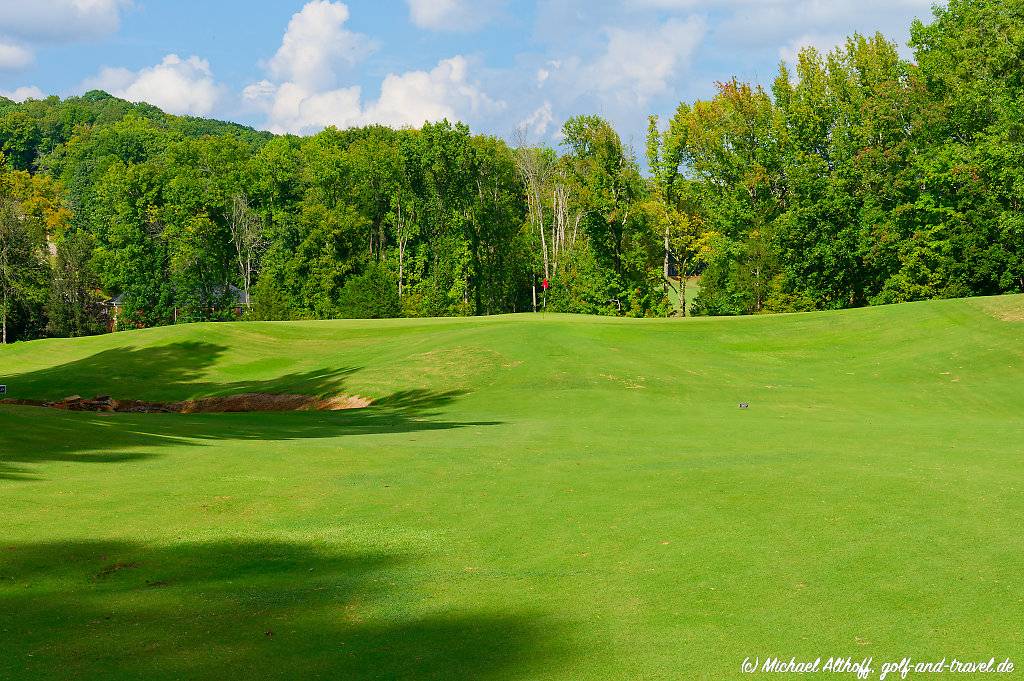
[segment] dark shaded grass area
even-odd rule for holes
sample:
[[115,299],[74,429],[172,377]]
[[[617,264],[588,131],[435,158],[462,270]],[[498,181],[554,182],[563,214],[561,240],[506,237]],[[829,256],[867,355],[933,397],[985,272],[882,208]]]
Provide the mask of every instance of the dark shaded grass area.
[[[0,547],[0,628],[4,641],[0,654],[0,679],[96,678],[93,671],[103,669],[103,679],[470,679],[509,678],[518,665],[548,665],[560,656],[555,642],[565,637],[553,625],[530,613],[447,612],[430,615],[412,612],[410,594],[394,592],[416,561],[408,556],[348,553],[284,542],[225,541],[157,546],[121,541],[80,541],[6,544]],[[385,603],[387,616],[379,616]]]
[[[170,445],[192,444],[199,446],[221,440],[284,441],[358,435],[411,432],[491,425],[497,422],[458,422],[439,418],[440,411],[465,393],[459,390],[439,391],[413,389],[396,391],[375,401],[371,407],[333,412],[302,412],[247,414],[161,414],[71,413],[34,407],[0,406],[0,480],[33,479],[29,465],[47,462],[115,463],[145,460],[159,455],[159,450]],[[221,346],[199,342],[184,342],[143,350],[128,348],[103,351],[92,356],[38,371],[15,375],[19,396],[54,400],[71,394],[109,394],[120,399],[137,399],[131,382],[124,384],[119,376],[152,376],[157,388],[136,390],[151,398],[155,395],[178,399],[189,396],[229,395],[244,392],[279,394],[344,395],[344,379],[359,368],[326,369],[285,375],[273,380],[220,383],[198,381],[204,371],[225,349]]]
[[243,393],[294,393],[317,396],[334,395],[343,391],[345,378],[359,369],[352,367],[340,367],[287,374],[265,381],[212,382],[202,380],[208,369],[219,361],[228,348],[222,345],[200,341],[184,341],[160,346],[138,348],[129,346],[104,350],[87,357],[34,371],[18,373],[17,367],[4,367],[2,372],[11,398],[56,400],[75,394],[85,397],[105,394],[122,399],[179,400],[194,397],[216,396]]
[[329,412],[235,413],[227,414],[143,414],[66,412],[39,407],[0,407],[0,480],[33,479],[32,465],[46,462],[109,463],[140,461],[158,456],[162,447],[187,445],[202,446],[221,440],[266,441],[286,441],[360,435],[425,431],[494,425],[499,422],[463,422],[440,419],[437,410],[458,397],[459,391],[439,392],[414,390],[397,392],[368,408]]

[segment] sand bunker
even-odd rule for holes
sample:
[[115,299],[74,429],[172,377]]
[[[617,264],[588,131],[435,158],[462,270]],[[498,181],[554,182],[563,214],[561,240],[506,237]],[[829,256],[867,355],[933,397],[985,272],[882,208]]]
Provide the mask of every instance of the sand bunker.
[[141,413],[183,413],[273,412],[288,411],[332,411],[362,408],[372,404],[372,400],[364,397],[343,395],[321,398],[303,395],[285,394],[248,393],[236,395],[204,398],[175,402],[156,402],[114,399],[109,396],[98,396],[88,399],[75,395],[56,401],[9,399],[0,401],[6,404],[37,406],[74,411]]

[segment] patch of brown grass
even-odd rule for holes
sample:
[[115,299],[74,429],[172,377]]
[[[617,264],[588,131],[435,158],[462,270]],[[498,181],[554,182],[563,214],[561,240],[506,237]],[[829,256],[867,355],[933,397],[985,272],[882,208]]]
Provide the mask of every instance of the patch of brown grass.
[[229,396],[204,398],[169,404],[170,410],[183,413],[273,412],[278,411],[334,411],[367,407],[371,404],[372,400],[358,396],[337,396],[325,398],[319,398],[301,395],[286,394],[247,393]]
[[1009,295],[1007,296],[996,296],[978,299],[974,300],[975,305],[990,315],[1003,321],[1014,322],[1020,322],[1024,321],[1024,295]]

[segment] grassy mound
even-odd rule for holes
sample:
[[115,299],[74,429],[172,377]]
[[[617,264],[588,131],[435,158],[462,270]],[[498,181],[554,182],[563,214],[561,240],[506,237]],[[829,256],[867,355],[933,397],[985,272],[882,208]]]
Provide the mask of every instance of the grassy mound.
[[72,394],[155,401],[178,401],[252,393],[367,396],[373,406],[346,411],[243,414],[92,414],[0,405],[0,523],[5,528],[0,554],[0,678],[204,679],[209,678],[621,679],[734,678],[746,656],[915,658],[1019,656],[1024,647],[1024,494],[1024,418],[1024,296],[924,303],[817,314],[727,319],[636,320],[530,315],[491,318],[188,325],[82,339],[31,342],[0,349],[0,379],[14,399],[56,400]]

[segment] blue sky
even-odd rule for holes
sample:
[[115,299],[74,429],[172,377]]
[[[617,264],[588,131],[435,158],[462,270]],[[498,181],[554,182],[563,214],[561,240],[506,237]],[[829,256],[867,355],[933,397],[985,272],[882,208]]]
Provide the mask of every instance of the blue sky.
[[372,122],[414,126],[441,117],[465,120],[476,130],[510,138],[521,127],[533,141],[553,143],[564,119],[576,113],[599,113],[611,119],[625,139],[640,148],[648,113],[669,114],[680,101],[710,96],[716,81],[735,76],[769,84],[779,63],[807,43],[827,50],[851,32],[881,31],[903,45],[911,19],[930,17],[930,0],[531,0],[366,0],[300,2],[244,0],[0,0],[0,93],[17,99],[48,94],[67,96],[98,87],[128,99],[149,101],[169,111],[228,119],[279,132],[311,133],[328,125],[348,126]]

